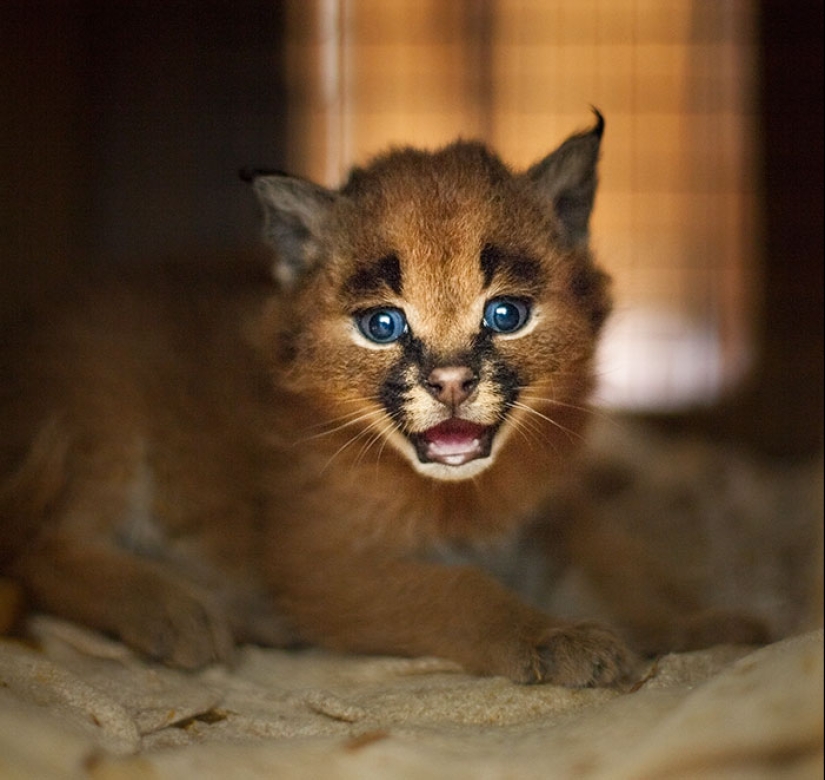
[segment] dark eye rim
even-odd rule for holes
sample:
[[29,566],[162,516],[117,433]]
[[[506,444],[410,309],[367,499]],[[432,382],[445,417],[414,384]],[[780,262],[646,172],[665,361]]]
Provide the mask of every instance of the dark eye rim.
[[[407,333],[409,328],[406,316],[403,310],[398,307],[388,305],[371,307],[354,313],[353,318],[360,333],[371,342],[381,345],[389,345],[395,343]],[[378,338],[370,331],[369,324],[369,320],[376,315],[381,313],[388,313],[397,319],[399,326],[395,332],[390,336],[384,339]]]
[[[487,330],[497,334],[508,335],[516,333],[522,330],[531,319],[533,303],[532,299],[526,297],[502,295],[492,298],[487,301],[484,306],[484,313],[482,321],[483,327]],[[510,329],[501,329],[494,326],[489,320],[488,312],[492,306],[504,304],[514,305],[519,311],[519,320],[517,325]]]

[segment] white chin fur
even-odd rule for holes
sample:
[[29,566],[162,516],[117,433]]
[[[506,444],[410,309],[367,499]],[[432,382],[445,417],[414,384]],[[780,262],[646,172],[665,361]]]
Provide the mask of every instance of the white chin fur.
[[416,458],[412,461],[412,465],[418,473],[429,478],[442,481],[459,481],[475,477],[492,465],[493,459],[492,453],[491,456],[470,461],[462,465],[452,466],[440,463],[422,463]]

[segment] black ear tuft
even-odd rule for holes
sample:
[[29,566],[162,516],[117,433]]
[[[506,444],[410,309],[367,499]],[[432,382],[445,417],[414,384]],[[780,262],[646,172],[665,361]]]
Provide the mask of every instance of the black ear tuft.
[[597,165],[601,140],[605,124],[603,116],[594,108],[597,123],[591,130],[571,136],[555,151],[529,169],[526,175],[538,190],[550,203],[559,220],[564,231],[564,238],[573,246],[587,242],[589,234],[589,221],[593,206],[597,184]]
[[596,134],[600,141],[603,136],[605,125],[605,121],[603,116],[599,110],[594,106],[591,105],[591,109],[595,115],[596,119],[596,125],[590,132]]
[[238,170],[239,179],[247,183],[252,183],[258,178],[264,176],[289,176],[289,174],[279,169],[272,169],[252,167],[244,167]]
[[326,189],[309,181],[277,172],[245,169],[246,180],[250,181],[263,208],[264,220],[264,240],[276,252],[276,261],[273,267],[273,275],[286,287],[292,287],[303,274],[318,263],[322,254],[323,239],[330,210],[337,196],[335,192]]

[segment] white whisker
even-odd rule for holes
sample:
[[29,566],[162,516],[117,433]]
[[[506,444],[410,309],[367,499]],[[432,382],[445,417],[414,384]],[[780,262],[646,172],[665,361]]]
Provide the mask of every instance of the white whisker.
[[547,443],[552,444],[539,428],[528,418],[519,419],[511,418],[511,423],[515,432],[531,447],[537,444],[543,445]]
[[557,428],[566,434],[571,442],[576,438],[580,440],[584,440],[584,437],[580,434],[570,429],[548,416],[540,412],[526,404],[519,402],[514,402],[513,406],[524,410],[544,420]]
[[381,442],[376,458],[376,463],[380,461],[381,454],[388,440],[388,435],[396,426],[390,421],[385,421],[383,427],[377,422],[371,426],[376,428],[359,453],[356,463],[360,463],[364,458],[366,454],[377,442]]
[[580,405],[564,402],[554,398],[535,395],[529,392],[525,392],[522,398],[526,403],[542,404],[546,404],[581,412],[595,418],[616,424],[614,416],[607,411],[595,406],[587,405]]
[[389,441],[389,433],[396,429],[396,425],[394,420],[388,421],[383,433],[385,433],[388,435],[383,435],[383,440],[377,454],[376,461],[377,463],[380,462],[381,456],[386,446]]
[[380,405],[380,401],[374,396],[366,396],[364,397],[358,397],[343,399],[338,403],[348,404],[352,405],[357,404],[358,408],[334,418],[330,420],[325,420],[314,424],[307,427],[307,431],[323,427],[331,423],[357,416],[363,413],[365,405],[375,407]]
[[327,425],[334,425],[335,427],[308,436],[299,440],[298,444],[309,441],[326,437],[371,418],[380,418],[384,413],[381,409],[376,409],[365,412],[361,411],[338,417],[324,423],[320,423],[314,427],[321,427]]
[[336,450],[324,465],[321,471],[325,471],[337,457],[339,457],[345,450],[364,437],[369,435],[373,427],[378,425],[378,421],[374,421],[349,439]]

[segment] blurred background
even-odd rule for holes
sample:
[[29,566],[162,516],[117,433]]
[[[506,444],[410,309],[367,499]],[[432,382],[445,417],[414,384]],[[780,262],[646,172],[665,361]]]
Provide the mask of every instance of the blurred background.
[[356,0],[166,0],[3,0],[0,14],[0,314],[13,315],[36,290],[54,288],[88,264],[145,262],[166,254],[189,255],[252,244],[259,232],[256,204],[236,172],[245,165],[285,169],[333,187],[353,165],[392,143],[437,146],[458,136],[483,138],[515,167],[527,166],[592,121],[591,104],[607,117],[600,191],[593,223],[594,249],[614,278],[617,304],[600,359],[600,403],[657,419],[664,427],[700,429],[774,455],[805,456],[822,448],[823,420],[823,0]]

